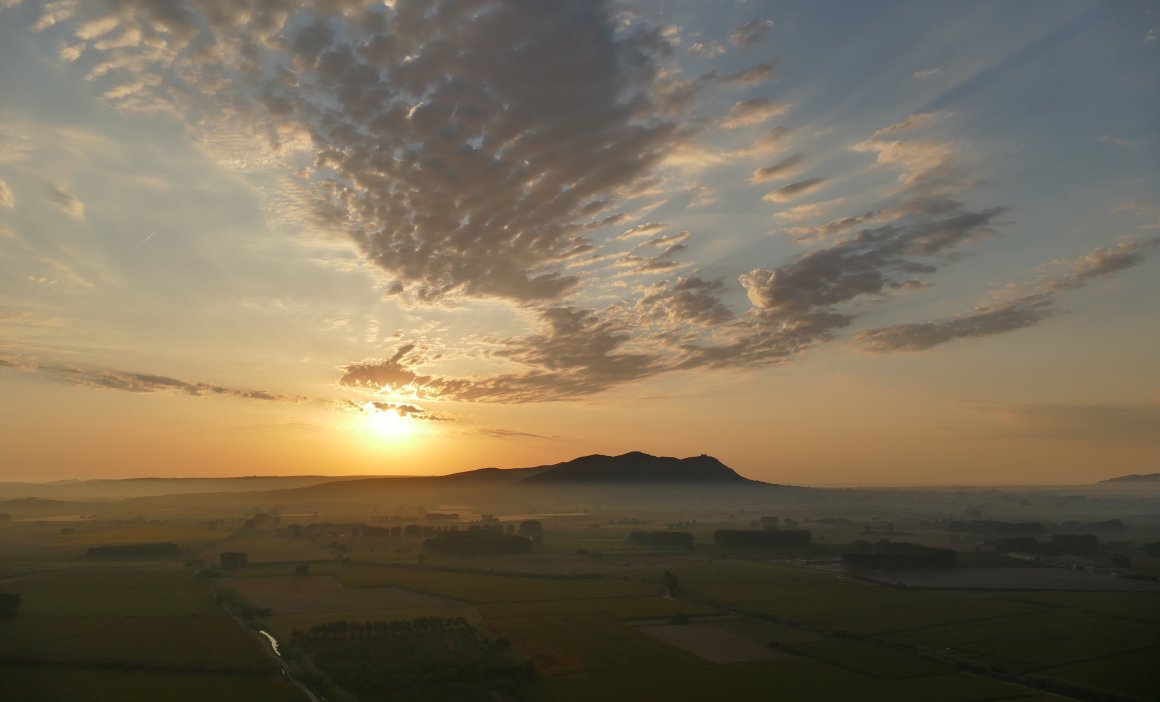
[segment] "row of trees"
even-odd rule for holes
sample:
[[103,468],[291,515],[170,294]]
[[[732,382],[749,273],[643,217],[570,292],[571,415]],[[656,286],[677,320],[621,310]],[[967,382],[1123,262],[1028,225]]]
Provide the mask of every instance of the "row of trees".
[[464,555],[486,555],[531,553],[533,549],[533,541],[528,537],[488,530],[469,531],[442,532],[424,541],[422,547],[425,554]]
[[338,621],[314,626],[305,632],[295,631],[288,643],[288,651],[302,666],[319,670],[331,681],[360,699],[424,700],[435,699],[492,699],[495,692],[511,692],[534,674],[533,665],[514,656],[509,640],[488,640],[474,625],[462,618],[428,617],[409,621],[365,622]]
[[812,542],[812,533],[806,530],[718,530],[714,532],[714,541],[718,544],[725,547],[762,549],[769,548],[797,548],[807,546]]
[[694,541],[693,534],[689,532],[679,531],[634,531],[628,536],[628,541],[635,544],[656,548],[691,549]]
[[91,547],[87,549],[87,556],[92,557],[117,558],[166,558],[179,557],[182,553],[181,549],[176,543],[168,542],[156,543],[118,544]]

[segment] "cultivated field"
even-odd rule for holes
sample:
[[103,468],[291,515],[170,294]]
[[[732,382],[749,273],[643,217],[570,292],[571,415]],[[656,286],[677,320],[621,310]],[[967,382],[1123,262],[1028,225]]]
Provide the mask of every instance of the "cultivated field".
[[667,643],[714,663],[727,663],[756,660],[764,660],[786,655],[768,646],[763,646],[747,638],[722,627],[716,622],[699,622],[685,625],[671,624],[657,624],[637,625],[640,632]]
[[[865,505],[851,498],[851,518],[834,519],[840,506],[790,515],[815,533],[809,552],[728,550],[712,540],[715,529],[758,529],[759,513],[705,511],[635,516],[624,512],[544,517],[542,543],[531,554],[488,556],[422,554],[422,537],[394,537],[351,523],[291,523],[224,511],[186,520],[100,519],[60,523],[0,522],[0,593],[20,595],[19,611],[0,622],[0,700],[213,700],[301,701],[306,695],[286,680],[268,645],[251,628],[272,632],[292,660],[293,673],[333,699],[343,699],[316,667],[320,659],[356,686],[371,684],[346,663],[352,651],[410,651],[386,633],[407,629],[402,620],[466,620],[483,660],[512,662],[506,693],[527,701],[611,699],[673,700],[750,699],[988,702],[1049,702],[1049,689],[1079,699],[1124,702],[1160,699],[1152,661],[1160,657],[1160,597],[1147,582],[1049,569],[978,550],[924,517],[946,507],[900,500],[897,506]],[[837,561],[851,539],[870,543],[886,537],[960,550],[962,568],[920,573],[846,574]],[[85,556],[88,546],[170,541],[180,545],[180,555],[107,560]],[[627,541],[631,532],[671,529],[693,533],[693,548],[654,549]],[[315,663],[294,658],[316,625],[323,632],[349,626],[349,634],[315,636]],[[247,553],[249,566],[221,568],[218,559],[223,550]],[[1145,583],[1139,592],[1102,592],[1089,584]],[[1142,544],[1128,545],[1132,558],[1147,562]],[[526,661],[533,663],[538,677],[527,683]],[[1136,526],[1143,540],[1159,530]],[[390,686],[392,673],[373,684]]]
[[143,564],[118,567],[94,565],[83,559],[65,567],[53,560],[50,568],[33,570],[33,564],[21,564],[24,574],[0,579],[0,591],[20,596],[20,607],[15,617],[0,619],[0,699],[36,702],[40,700],[89,700],[115,702],[158,700],[226,700],[269,702],[303,702],[303,692],[287,682],[261,641],[218,607],[211,584],[187,568]]

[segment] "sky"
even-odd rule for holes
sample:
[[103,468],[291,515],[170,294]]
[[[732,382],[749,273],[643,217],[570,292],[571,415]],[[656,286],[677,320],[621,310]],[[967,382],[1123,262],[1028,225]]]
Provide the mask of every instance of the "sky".
[[1077,484],[1160,469],[1160,13],[1156,2],[814,2],[586,1],[0,0],[0,480],[279,474],[424,474],[551,463],[593,453],[712,454],[751,479],[803,485]]

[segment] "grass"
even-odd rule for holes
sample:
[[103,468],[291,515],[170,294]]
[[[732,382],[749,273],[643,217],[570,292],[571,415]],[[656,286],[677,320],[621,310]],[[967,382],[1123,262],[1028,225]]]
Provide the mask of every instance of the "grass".
[[717,614],[721,611],[713,607],[682,601],[670,600],[657,596],[647,597],[609,597],[589,599],[549,601],[504,602],[478,605],[478,609],[485,618],[498,620],[516,617],[546,617],[596,616],[622,620],[667,617],[682,613],[692,615]]
[[948,648],[1024,664],[1018,667],[1027,669],[1078,662],[1150,646],[1160,646],[1160,628],[1073,610],[1059,609],[1022,616],[932,628],[892,635],[893,639],[904,643],[932,648]]
[[1019,600],[1089,612],[1131,620],[1136,620],[1160,624],[1160,593],[1136,592],[1124,592],[1111,595],[1100,592],[1040,592],[1038,593],[1020,593],[1010,598]]
[[607,597],[659,596],[663,590],[659,585],[646,582],[608,578],[580,579],[547,578],[488,575],[424,569],[354,567],[343,569],[334,577],[348,587],[383,585],[393,585],[474,603],[513,602],[547,600],[576,600]]
[[832,638],[786,644],[785,650],[810,658],[826,662],[841,668],[881,680],[891,680],[950,674],[953,670],[945,666],[871,644]]
[[301,538],[297,539],[272,536],[266,537],[246,537],[229,539],[213,545],[201,551],[198,555],[212,567],[217,566],[221,552],[246,552],[250,563],[300,561],[319,561],[334,560],[335,556],[332,551],[308,539]]
[[946,675],[895,680],[880,680],[851,672],[817,660],[795,657],[762,661],[715,665],[688,665],[663,671],[646,669],[544,677],[521,690],[528,701],[566,702],[609,698],[609,690],[616,690],[616,699],[666,700],[670,702],[703,702],[708,699],[749,700],[785,699],[818,702],[896,702],[900,700],[939,700],[943,702],[979,702],[1001,700],[1030,699],[1040,694],[1025,688],[984,678],[956,673]]
[[225,671],[244,673],[269,673],[276,670],[276,664],[262,651],[258,642],[231,617],[220,615],[203,617],[98,617],[29,618],[20,616],[0,622],[0,660],[85,665],[119,665],[194,670]]
[[0,699],[28,702],[56,702],[62,700],[84,700],[88,702],[203,702],[208,699],[220,702],[305,702],[306,696],[301,690],[279,677],[204,673],[183,673],[84,667],[72,667],[0,664]]
[[1143,699],[1160,699],[1160,677],[1156,671],[1156,661],[1160,659],[1160,648],[1155,647],[1147,649],[1041,670],[1038,675],[1072,681],[1098,689],[1110,690],[1137,696]]
[[228,535],[226,531],[207,529],[202,527],[175,525],[140,525],[136,526],[91,530],[79,530],[74,534],[65,534],[61,536],[61,543],[69,545],[83,545],[87,546],[113,544],[147,543],[152,542],[191,542],[212,541],[221,539]]
[[209,583],[187,570],[138,568],[76,568],[45,571],[34,576],[5,583],[5,591],[21,593],[22,604],[16,617],[0,621],[0,659],[11,661],[128,666],[270,674],[278,669],[253,636],[217,607]]
[[[1014,673],[1041,675],[1119,693],[1153,696],[1146,675],[1116,662],[1136,660],[1138,648],[1160,652],[1160,628],[1157,624],[1160,598],[1151,593],[1095,593],[1085,592],[1015,593],[970,593],[900,590],[793,568],[765,565],[755,566],[720,563],[674,566],[683,588],[690,596],[768,614],[815,631],[844,630],[975,661]],[[848,669],[889,679],[933,672],[924,662],[878,648],[873,654],[851,655],[854,642],[825,641],[788,644],[786,648]],[[870,663],[875,655],[893,659]],[[1102,672],[1124,670],[1122,675]]]
[[21,617],[37,618],[161,616],[206,615],[218,613],[214,598],[206,583],[185,570],[127,569],[86,569],[48,571],[3,584],[4,591],[21,593]]
[[700,658],[642,634],[626,622],[600,617],[584,616],[548,618],[528,616],[519,618],[513,617],[491,622],[489,628],[500,636],[510,638],[518,649],[536,663],[536,667],[550,676],[569,672],[630,671],[672,669],[701,664]]

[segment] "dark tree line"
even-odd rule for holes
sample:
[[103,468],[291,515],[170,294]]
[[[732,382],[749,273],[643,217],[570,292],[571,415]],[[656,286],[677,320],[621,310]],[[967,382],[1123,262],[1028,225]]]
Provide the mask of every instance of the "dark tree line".
[[719,530],[714,532],[714,541],[719,545],[728,547],[761,549],[768,548],[795,548],[807,546],[812,542],[812,533],[807,530]]
[[121,558],[160,558],[177,557],[181,555],[181,549],[175,542],[158,543],[121,544],[97,546],[90,547],[87,551],[87,556],[92,557]]
[[526,537],[489,530],[443,532],[423,542],[423,551],[428,554],[461,555],[485,555],[531,553],[533,549],[533,541]]
[[510,691],[534,674],[534,667],[514,655],[509,640],[490,640],[464,618],[425,617],[420,619],[370,622],[338,621],[317,625],[304,632],[295,630],[288,645],[308,668],[316,668],[335,684],[363,700],[382,699],[494,699],[492,691]]
[[654,548],[690,549],[693,545],[694,539],[690,532],[678,531],[633,531],[628,538],[629,542]]

